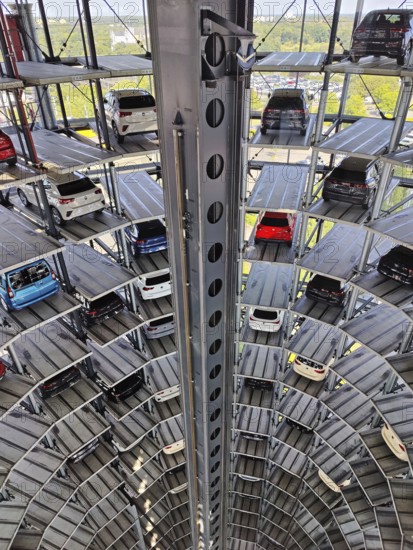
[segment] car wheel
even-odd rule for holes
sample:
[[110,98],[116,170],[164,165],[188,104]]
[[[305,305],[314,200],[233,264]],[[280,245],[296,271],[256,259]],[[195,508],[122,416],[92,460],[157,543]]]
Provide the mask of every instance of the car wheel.
[[292,241],[288,241],[287,244],[287,245],[290,249],[292,246]]
[[260,132],[262,135],[266,135],[267,132],[267,128],[263,127],[261,127],[260,130]]
[[60,213],[55,207],[51,207],[51,213],[53,221],[58,226],[63,224],[64,222],[64,221]]
[[12,167],[16,165],[17,163],[17,157],[13,157],[12,159],[7,160],[7,162],[8,166]]
[[403,60],[402,65],[407,65],[409,62],[412,49],[412,44],[410,41],[408,45],[406,48],[405,53],[403,57]]
[[352,54],[351,53],[350,58],[353,63],[358,63],[361,57],[362,56]]
[[116,139],[119,144],[122,144],[124,141],[125,136],[119,134],[116,124],[113,121],[112,123],[112,127],[114,135]]
[[18,195],[20,200],[25,207],[29,208],[31,205],[31,204],[26,195],[21,189],[18,189],[17,192]]
[[372,192],[371,192],[370,196],[366,202],[362,204],[363,209],[367,210],[371,208],[373,204],[375,195],[375,191],[374,191]]
[[322,194],[322,198],[325,202],[329,202],[330,199],[328,197],[327,198],[323,192]]
[[1,306],[5,312],[9,312],[10,310],[10,308],[3,297],[0,297],[0,300]]
[[305,136],[307,132],[307,126],[303,127],[305,128],[300,129],[300,134],[301,136]]

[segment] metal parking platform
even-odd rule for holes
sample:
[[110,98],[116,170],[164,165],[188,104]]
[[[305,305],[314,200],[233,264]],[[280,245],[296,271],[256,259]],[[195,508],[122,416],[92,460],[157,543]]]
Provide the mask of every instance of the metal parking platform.
[[287,308],[289,300],[289,295],[288,291],[292,282],[293,270],[291,266],[278,265],[261,262],[252,264],[247,280],[245,289],[242,296],[242,304],[267,308]]
[[349,60],[344,60],[337,63],[326,65],[324,69],[327,73],[344,74],[354,74],[386,76],[395,76],[400,77],[403,70],[403,68],[397,64],[396,60],[386,57],[366,56],[361,58],[358,63],[354,63]]
[[307,129],[305,136],[301,136],[299,131],[295,129],[268,130],[266,135],[261,134],[259,126],[256,130],[249,142],[249,147],[251,148],[274,149],[272,148],[306,150],[311,146],[312,135],[315,128],[315,116],[310,114]]
[[[153,73],[152,66],[152,61],[149,59],[135,55],[122,54],[124,55],[105,55],[97,56],[97,62],[100,70],[106,73],[105,77],[109,76],[113,78],[117,78],[127,76],[136,76],[149,75]],[[87,60],[83,57],[78,57],[78,62],[85,65]]]
[[124,174],[120,173],[118,177],[119,188],[122,199],[122,206],[127,216],[133,224],[134,223],[165,217],[164,205],[163,188],[149,176],[148,172],[142,171],[135,171]]
[[301,204],[309,170],[309,166],[302,164],[280,164],[278,165],[264,165],[247,201],[246,209],[250,211],[258,211],[263,210],[295,213],[299,208]]
[[326,56],[325,53],[317,52],[274,52],[267,55],[262,59],[253,65],[252,70],[256,72],[260,71],[265,72],[320,72],[324,64]]
[[[320,152],[334,154],[345,153],[353,157],[365,158],[374,160],[376,157],[385,153],[389,145],[391,133],[394,125],[394,121],[370,118],[363,118],[344,129],[314,148]],[[408,122],[403,126],[402,137],[413,130],[413,123]]]

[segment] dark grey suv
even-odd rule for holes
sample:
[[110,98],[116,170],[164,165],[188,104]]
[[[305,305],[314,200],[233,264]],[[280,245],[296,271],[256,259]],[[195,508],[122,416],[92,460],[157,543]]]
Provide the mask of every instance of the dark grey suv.
[[328,175],[324,181],[322,197],[325,201],[332,199],[344,202],[360,205],[366,209],[370,208],[373,202],[376,191],[379,178],[378,166],[377,162],[370,159],[365,159],[348,157]]
[[370,55],[377,56],[384,56],[397,59],[397,65],[402,65],[408,62],[412,46],[413,34],[413,10],[403,9],[384,9],[380,10],[375,10],[368,13],[354,32],[350,49],[350,56],[352,61],[357,63],[361,57]]

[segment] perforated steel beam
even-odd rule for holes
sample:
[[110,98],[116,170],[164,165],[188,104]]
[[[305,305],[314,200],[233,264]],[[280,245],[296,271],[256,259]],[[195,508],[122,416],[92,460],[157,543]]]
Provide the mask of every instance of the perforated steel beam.
[[251,47],[252,35],[246,30],[249,6],[245,1],[223,0],[210,4],[187,0],[153,0],[148,6],[154,64],[162,163],[165,183],[166,218],[171,246],[170,257],[177,331],[176,338],[181,368],[182,398],[184,416],[193,549],[226,548],[226,489],[228,474],[232,379],[235,351],[233,328],[235,324],[237,268],[236,260],[239,252],[239,215],[242,166],[241,141],[244,106],[244,73],[239,63],[248,64]]

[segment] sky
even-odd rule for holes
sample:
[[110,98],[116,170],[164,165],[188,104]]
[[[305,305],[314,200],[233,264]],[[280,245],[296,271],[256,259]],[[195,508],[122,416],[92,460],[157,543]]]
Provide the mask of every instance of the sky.
[[[44,0],[46,11],[49,18],[58,19],[75,13],[76,0]],[[142,15],[142,0],[108,0],[108,2],[118,15],[129,17]],[[291,4],[292,0],[255,0],[255,15],[279,14],[285,11],[287,7]],[[402,0],[365,0],[364,5],[364,13],[374,9],[391,7],[395,8],[399,6]],[[111,15],[109,8],[105,4],[104,0],[90,0],[91,12],[103,15]],[[356,0],[342,0],[342,7],[341,12],[345,14],[354,13],[356,4]],[[334,5],[334,0],[316,0],[322,11],[327,14],[332,12]],[[314,13],[316,10],[313,0],[308,0],[308,13]],[[294,10],[301,10],[304,0],[296,0]],[[408,0],[404,6],[413,9],[413,0]],[[36,6],[36,0],[32,1]],[[211,0],[212,5],[215,0]]]

